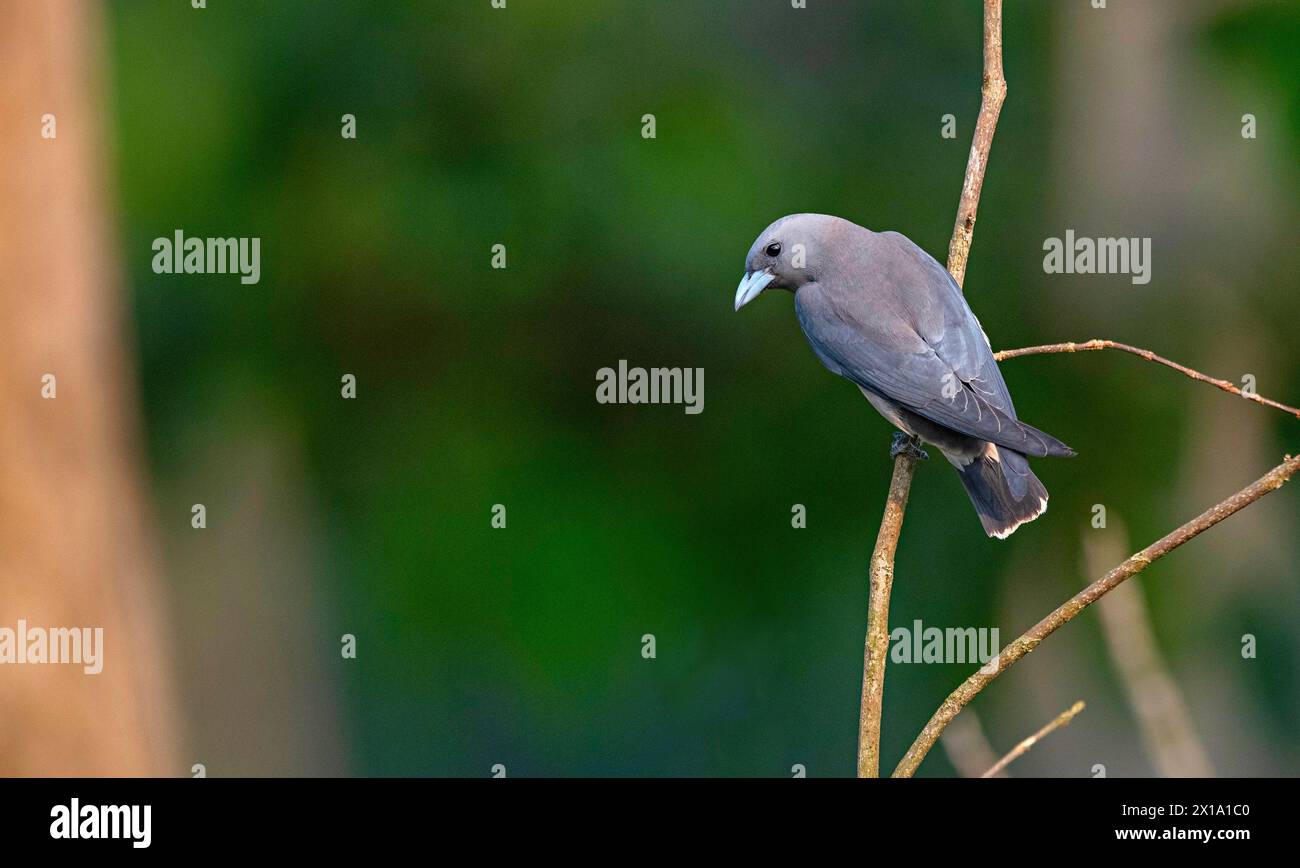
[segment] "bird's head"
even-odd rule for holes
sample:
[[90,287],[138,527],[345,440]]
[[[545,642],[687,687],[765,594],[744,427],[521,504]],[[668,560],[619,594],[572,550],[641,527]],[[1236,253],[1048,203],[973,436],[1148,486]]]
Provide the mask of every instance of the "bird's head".
[[795,292],[802,286],[816,280],[818,265],[822,260],[823,241],[841,219],[821,214],[795,214],[780,218],[763,230],[749,250],[746,260],[745,273],[736,291],[734,307],[737,311],[767,288],[777,288]]

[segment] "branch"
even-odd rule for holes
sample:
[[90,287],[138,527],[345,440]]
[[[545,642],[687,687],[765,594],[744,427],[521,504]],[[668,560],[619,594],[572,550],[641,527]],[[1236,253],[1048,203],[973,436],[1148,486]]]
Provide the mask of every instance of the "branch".
[[[894,556],[917,459],[909,451],[896,455],[889,496],[871,560],[868,629],[864,649],[864,671],[860,715],[857,773],[859,777],[879,777],[879,748],[884,676],[889,637],[888,606],[894,568]],[[983,79],[981,103],[959,201],[957,216],[949,249],[948,268],[959,286],[963,283],[989,151],[1006,91],[1002,67],[1001,0],[984,0],[983,31]]]
[[984,34],[983,57],[984,66],[981,107],[977,119],[948,256],[948,269],[959,285],[963,284],[987,161],[997,123],[1007,90],[1002,64],[1002,0],[984,0]]
[[1247,393],[1227,381],[1214,378],[1160,356],[1148,350],[1105,339],[1094,339],[1081,343],[1070,342],[1037,346],[1001,351],[993,354],[996,361],[1031,355],[1054,353],[1069,353],[1110,349],[1116,349],[1171,368],[1195,380],[1207,383],[1227,392],[1285,412],[1300,419],[1300,410],[1264,397],[1253,392]]
[[1300,456],[1287,455],[1282,462],[1258,480],[1132,556],[1059,607],[1003,649],[992,662],[991,672],[988,665],[972,675],[947,697],[918,736],[893,773],[895,777],[911,777],[950,721],[995,678],[1020,659],[1035,649],[1042,640],[1075,617],[1088,606],[1130,577],[1141,572],[1156,560],[1281,486],[1300,469]]
[[987,778],[994,777],[1013,761],[1028,751],[1039,741],[1055,730],[1067,726],[1075,716],[1085,708],[1085,702],[1077,701],[1074,705],[1032,735],[1022,741],[980,777]]
[[869,573],[870,589],[867,634],[864,650],[864,667],[859,734],[858,777],[879,777],[879,750],[884,674],[889,642],[888,609],[894,573],[894,559],[917,458],[911,451],[903,451],[897,455],[883,517],[870,563]]

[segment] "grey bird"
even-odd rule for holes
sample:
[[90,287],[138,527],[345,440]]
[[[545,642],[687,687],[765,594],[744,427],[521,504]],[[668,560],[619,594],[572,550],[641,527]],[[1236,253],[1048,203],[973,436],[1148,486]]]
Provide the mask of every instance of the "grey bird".
[[1055,438],[1019,420],[984,331],[947,269],[899,232],[874,232],[841,218],[819,214],[794,214],[778,219],[760,234],[746,256],[745,274],[734,297],[737,311],[768,288],[794,292],[798,321],[816,356],[829,370],[855,383],[875,409],[900,430],[890,454],[909,449],[924,457],[913,438],[935,445],[956,469],[988,536],[1004,538],[1045,511],[1049,494],[1030,468],[1026,457],[1073,456],[1076,452]]

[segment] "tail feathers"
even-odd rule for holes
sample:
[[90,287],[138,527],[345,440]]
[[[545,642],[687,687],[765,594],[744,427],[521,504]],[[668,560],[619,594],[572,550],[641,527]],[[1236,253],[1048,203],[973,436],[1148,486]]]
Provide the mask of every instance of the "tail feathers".
[[985,531],[991,537],[1006,538],[1021,525],[1036,518],[1047,510],[1048,492],[1030,468],[1024,455],[989,443],[984,453],[965,466],[957,468],[962,482],[976,510]]

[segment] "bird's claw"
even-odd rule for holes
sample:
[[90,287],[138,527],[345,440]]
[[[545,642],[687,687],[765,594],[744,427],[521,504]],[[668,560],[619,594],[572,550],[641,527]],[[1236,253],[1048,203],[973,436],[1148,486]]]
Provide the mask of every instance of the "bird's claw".
[[901,454],[907,454],[918,460],[928,460],[928,454],[920,448],[919,441],[915,438],[902,432],[895,432],[890,449],[890,458],[895,458]]

